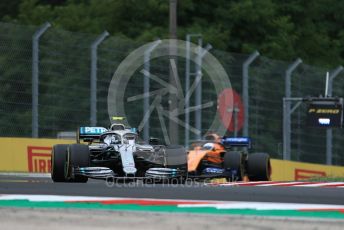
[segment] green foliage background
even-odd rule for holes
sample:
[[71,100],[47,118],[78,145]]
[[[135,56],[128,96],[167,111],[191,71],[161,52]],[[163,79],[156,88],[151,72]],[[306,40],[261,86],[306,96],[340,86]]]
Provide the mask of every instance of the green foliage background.
[[[300,56],[306,63],[330,67],[334,67],[343,62],[344,54],[344,1],[338,0],[292,0],[286,1],[272,0],[178,0],[178,38],[185,38],[185,33],[201,33],[208,42],[218,49],[240,53],[249,53],[257,49],[266,56],[275,59],[290,60]],[[0,18],[4,21],[17,22],[21,24],[40,25],[49,20],[56,27],[71,31],[77,31],[98,34],[106,30],[112,34],[144,42],[150,41],[156,38],[168,38],[168,0],[32,0],[13,0],[0,2]]]

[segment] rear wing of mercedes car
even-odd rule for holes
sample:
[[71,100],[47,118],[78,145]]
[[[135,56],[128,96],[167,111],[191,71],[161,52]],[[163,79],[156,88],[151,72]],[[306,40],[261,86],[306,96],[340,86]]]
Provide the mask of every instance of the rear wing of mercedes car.
[[245,147],[250,149],[251,147],[251,139],[247,137],[224,137],[223,139],[222,137],[221,143],[226,147],[224,148],[241,147]]
[[80,143],[80,141],[88,142],[92,142],[94,140],[98,140],[103,133],[109,130],[103,127],[79,127],[77,131],[77,142]]

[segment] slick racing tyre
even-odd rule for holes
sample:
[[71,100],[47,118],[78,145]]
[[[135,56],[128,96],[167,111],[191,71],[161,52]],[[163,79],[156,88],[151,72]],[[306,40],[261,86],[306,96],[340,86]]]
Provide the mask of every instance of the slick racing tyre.
[[172,167],[172,168],[176,166],[185,165],[187,164],[187,158],[186,151],[184,147],[180,145],[167,145],[165,149],[165,155],[167,166]]
[[58,145],[54,145],[52,149],[51,160],[51,177],[54,182],[66,182],[64,175],[65,164],[66,162],[67,149],[68,145],[64,145],[60,144]]
[[241,181],[244,174],[243,158],[243,154],[241,152],[233,151],[228,151],[230,152],[226,152],[224,156],[224,161],[223,166],[224,164],[224,169],[231,172],[231,176],[225,179],[228,181]]
[[90,165],[90,153],[89,149],[87,145],[79,144],[73,144],[68,146],[67,153],[67,160],[64,177],[67,179],[71,182],[75,182],[86,183],[88,180],[88,178],[84,176],[76,175],[72,175],[73,173],[73,168],[82,167],[89,167]]
[[[165,153],[166,167],[169,168],[174,168],[179,169],[183,172],[181,177],[179,178],[177,183],[183,183],[188,176],[187,163],[187,153],[184,147],[180,145],[169,145],[165,147]],[[178,180],[173,180],[176,181]]]
[[269,181],[271,176],[271,167],[270,158],[268,154],[266,153],[255,153],[248,155],[247,167],[247,171],[248,175],[250,181]]

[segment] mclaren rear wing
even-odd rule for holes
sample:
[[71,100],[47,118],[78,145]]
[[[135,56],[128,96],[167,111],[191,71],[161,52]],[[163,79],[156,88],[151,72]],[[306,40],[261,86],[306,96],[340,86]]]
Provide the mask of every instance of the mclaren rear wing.
[[251,139],[247,137],[223,137],[221,141],[221,143],[226,147],[224,148],[241,147],[251,148]]

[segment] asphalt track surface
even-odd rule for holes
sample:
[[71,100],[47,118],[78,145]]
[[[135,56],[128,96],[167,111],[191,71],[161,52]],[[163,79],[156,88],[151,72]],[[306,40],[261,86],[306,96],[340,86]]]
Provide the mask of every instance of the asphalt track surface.
[[235,187],[229,186],[225,187],[204,185],[203,183],[195,183],[182,185],[150,184],[135,183],[106,185],[105,181],[99,180],[89,180],[87,184],[77,183],[53,183],[50,178],[7,176],[0,175],[0,194],[34,194],[57,195],[93,196],[116,197],[139,198],[176,199],[210,200],[233,201],[270,202],[295,203],[339,204],[344,205],[344,190],[337,188],[286,187]]

